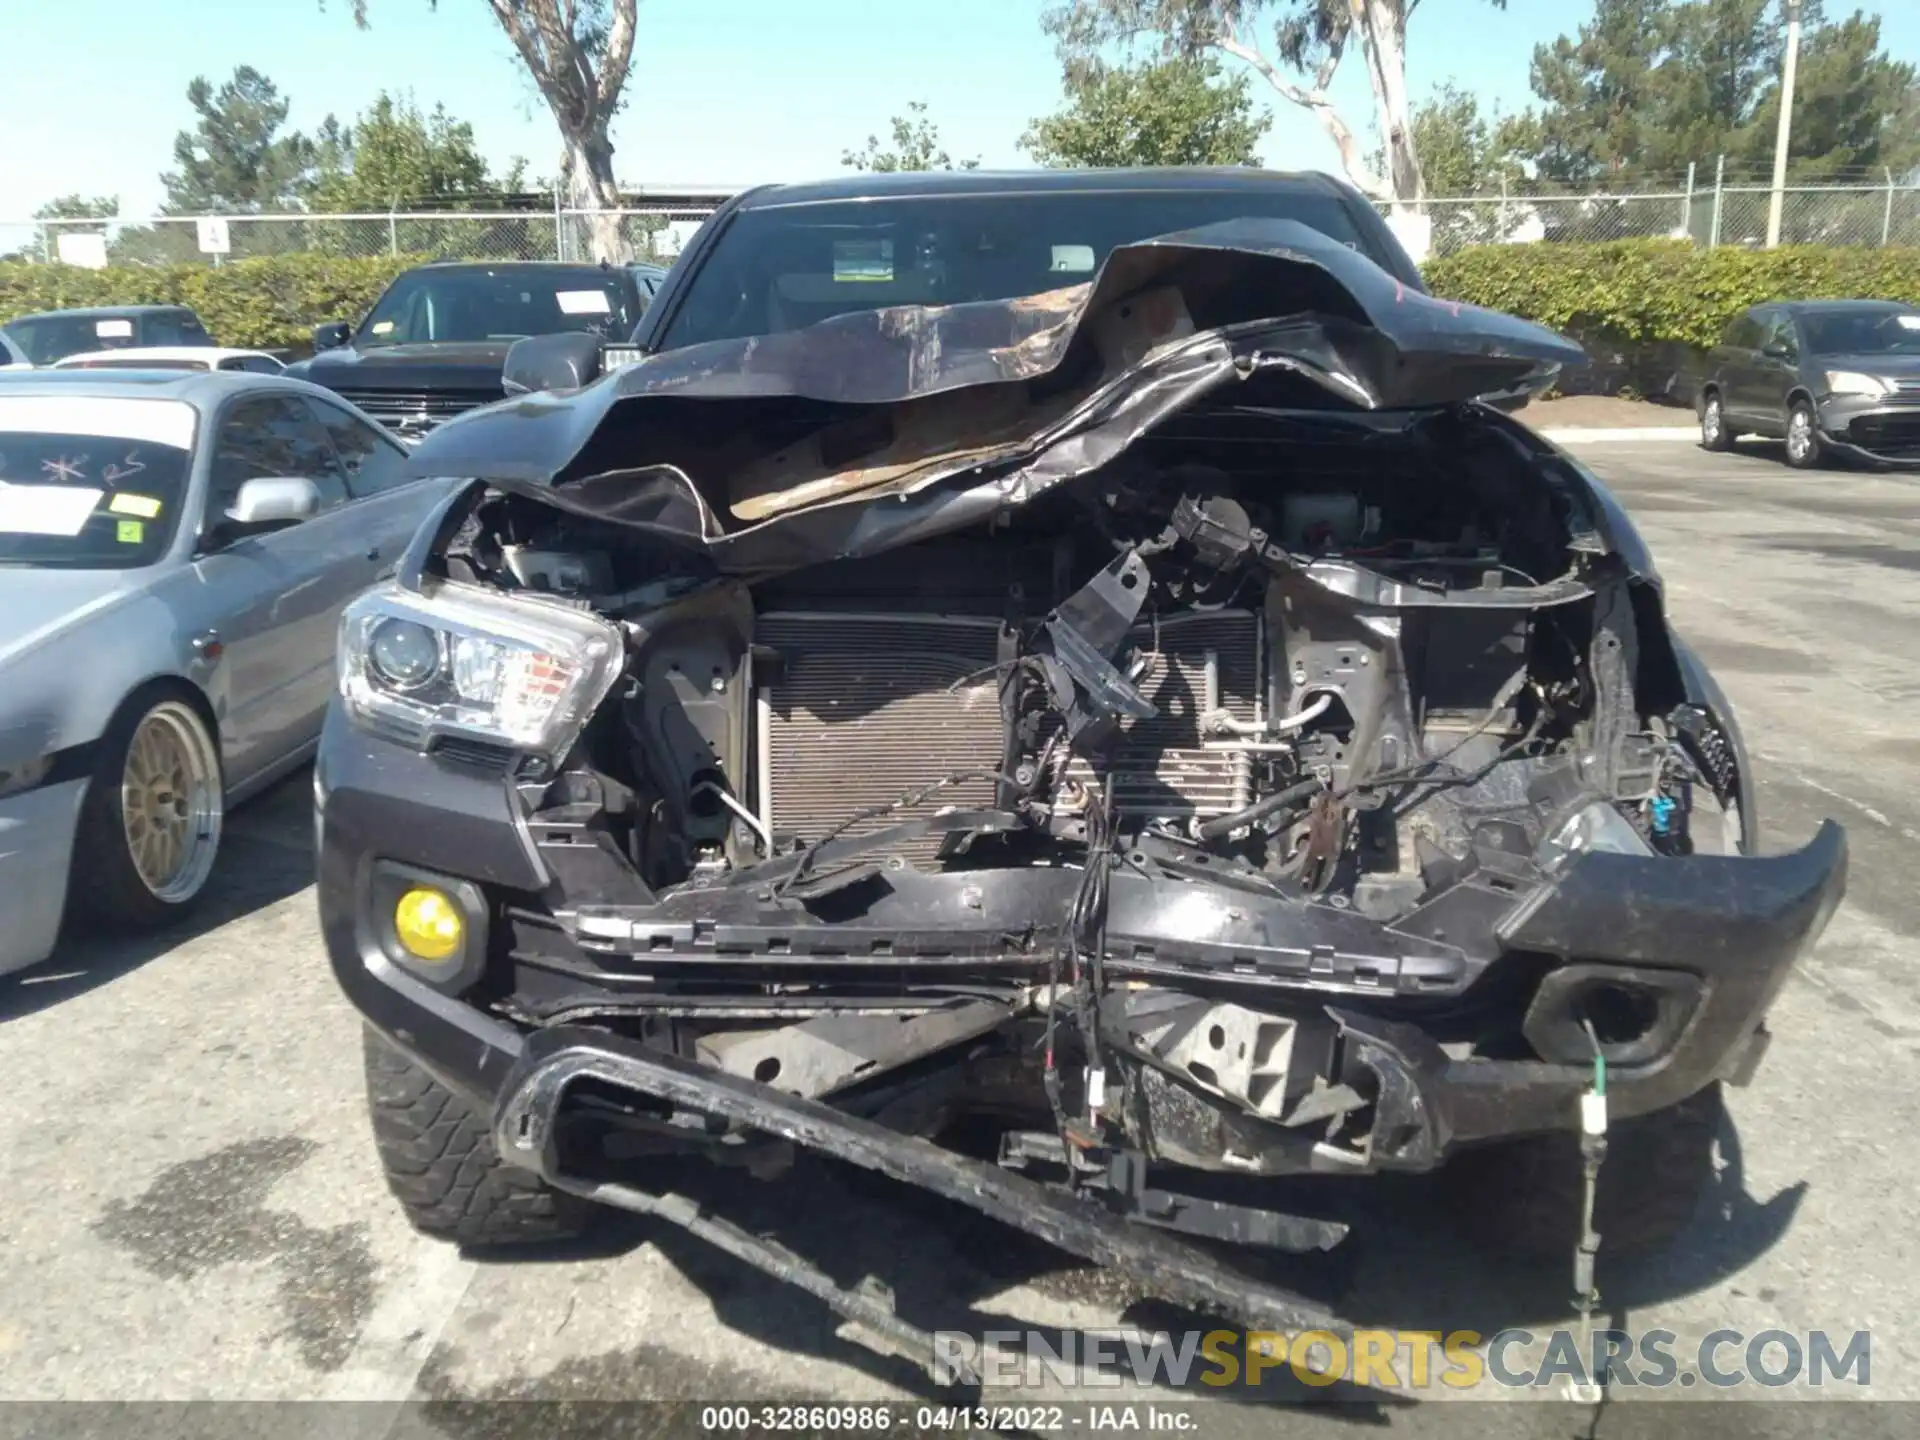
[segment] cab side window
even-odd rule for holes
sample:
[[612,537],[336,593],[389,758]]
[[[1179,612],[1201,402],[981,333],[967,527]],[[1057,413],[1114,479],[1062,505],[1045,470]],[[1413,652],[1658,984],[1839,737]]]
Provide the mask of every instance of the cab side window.
[[1797,359],[1799,347],[1795,324],[1791,314],[1777,312],[1769,317],[1769,323],[1761,343],[1763,348],[1771,349],[1777,346],[1782,359]]
[[353,497],[362,498],[411,483],[412,477],[405,472],[405,450],[374,427],[323,401],[314,400],[309,402],[331,440]]
[[329,510],[351,498],[326,434],[308,410],[303,398],[289,394],[244,398],[229,406],[220,417],[215,437],[206,514],[209,524],[217,523],[233,504],[241,486],[249,479],[294,476],[311,479],[320,490],[322,511]]

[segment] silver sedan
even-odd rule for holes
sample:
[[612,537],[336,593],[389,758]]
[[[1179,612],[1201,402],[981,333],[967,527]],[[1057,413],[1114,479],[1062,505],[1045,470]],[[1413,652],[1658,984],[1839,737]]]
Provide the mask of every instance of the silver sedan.
[[64,917],[121,929],[166,924],[203,891],[218,853],[224,812],[310,757],[332,687],[336,623],[346,603],[391,570],[446,484],[407,477],[404,451],[370,419],[325,390],[299,381],[249,374],[33,372],[0,376],[0,974],[37,962],[51,953]]

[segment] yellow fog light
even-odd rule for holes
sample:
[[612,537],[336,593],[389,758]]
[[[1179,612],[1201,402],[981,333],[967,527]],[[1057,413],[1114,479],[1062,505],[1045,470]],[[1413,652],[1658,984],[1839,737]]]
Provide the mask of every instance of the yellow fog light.
[[394,931],[401,945],[413,956],[427,961],[442,961],[459,953],[464,943],[465,921],[455,902],[438,890],[412,887],[399,898],[394,910]]

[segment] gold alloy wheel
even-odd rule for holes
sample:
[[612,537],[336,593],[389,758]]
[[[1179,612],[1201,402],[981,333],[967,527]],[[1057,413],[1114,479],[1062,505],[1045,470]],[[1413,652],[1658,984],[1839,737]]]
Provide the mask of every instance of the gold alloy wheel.
[[121,782],[121,811],[128,852],[140,880],[155,898],[169,904],[182,904],[200,892],[210,874],[218,848],[222,822],[222,799],[218,755],[200,717],[185,703],[169,700],[158,704],[143,717],[129,744]]

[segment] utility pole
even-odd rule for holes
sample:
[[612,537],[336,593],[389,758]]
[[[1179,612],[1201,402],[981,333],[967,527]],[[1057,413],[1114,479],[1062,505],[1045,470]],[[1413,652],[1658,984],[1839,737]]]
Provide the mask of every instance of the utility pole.
[[1801,0],[1783,0],[1787,15],[1787,36],[1782,76],[1780,110],[1776,141],[1766,240],[1766,248],[1775,248],[1779,243],[1782,220],[1785,176],[1795,95],[1797,60],[1800,36]]

